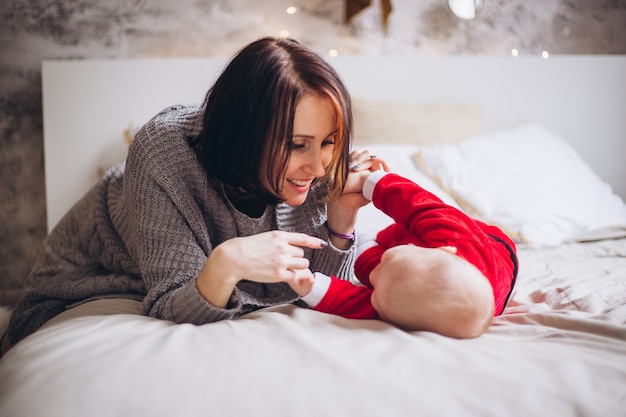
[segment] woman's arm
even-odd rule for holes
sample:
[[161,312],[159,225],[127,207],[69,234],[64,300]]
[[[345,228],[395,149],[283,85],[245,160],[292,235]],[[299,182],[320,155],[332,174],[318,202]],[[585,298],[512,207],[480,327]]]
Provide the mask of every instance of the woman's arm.
[[332,232],[330,238],[334,246],[340,249],[347,249],[352,244],[351,240],[342,238],[336,235],[352,235],[355,229],[357,218],[358,210],[370,202],[361,193],[363,183],[369,174],[373,171],[381,169],[386,171],[389,169],[385,161],[371,154],[369,148],[357,148],[351,152],[351,163],[350,170],[343,194],[340,198],[328,203],[328,227]]

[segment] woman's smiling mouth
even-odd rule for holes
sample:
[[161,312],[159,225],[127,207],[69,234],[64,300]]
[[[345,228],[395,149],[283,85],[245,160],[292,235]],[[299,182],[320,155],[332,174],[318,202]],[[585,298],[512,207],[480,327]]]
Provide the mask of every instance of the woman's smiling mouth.
[[313,179],[307,180],[301,180],[291,179],[287,179],[288,182],[296,187],[301,188],[307,187],[312,183]]

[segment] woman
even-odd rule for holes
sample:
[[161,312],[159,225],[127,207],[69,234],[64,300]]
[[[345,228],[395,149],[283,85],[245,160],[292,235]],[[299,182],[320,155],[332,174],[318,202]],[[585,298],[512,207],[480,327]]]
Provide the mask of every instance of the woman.
[[352,272],[354,253],[352,238],[358,208],[367,202],[361,198],[341,193],[349,171],[349,159],[366,170],[371,162],[367,152],[349,155],[353,120],[349,95],[339,76],[325,60],[291,39],[264,38],[247,45],[234,57],[208,93],[202,106],[173,106],[159,113],[139,131],[132,143],[126,163],[110,170],[101,181],[69,211],[44,242],[44,247],[26,283],[27,293],[14,310],[3,347],[14,345],[56,315],[80,303],[103,298],[134,298],[142,301],[143,314],[176,322],[200,324],[230,319],[266,306],[296,302],[298,297],[285,281],[294,277],[294,270],[308,268],[348,279]]

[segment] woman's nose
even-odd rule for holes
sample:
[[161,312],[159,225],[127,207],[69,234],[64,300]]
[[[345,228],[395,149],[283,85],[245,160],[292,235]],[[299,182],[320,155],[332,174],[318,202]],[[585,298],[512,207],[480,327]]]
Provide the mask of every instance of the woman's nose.
[[325,174],[325,168],[327,164],[324,160],[323,152],[319,151],[315,151],[311,153],[309,160],[309,164],[311,172],[315,177],[323,177]]

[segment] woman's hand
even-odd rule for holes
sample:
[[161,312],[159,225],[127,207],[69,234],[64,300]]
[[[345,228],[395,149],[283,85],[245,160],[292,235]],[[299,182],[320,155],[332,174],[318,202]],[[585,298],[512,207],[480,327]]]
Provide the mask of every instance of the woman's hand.
[[356,171],[348,173],[348,177],[343,190],[343,194],[358,193],[362,193],[363,187],[366,180],[372,172],[368,170],[363,171]]
[[368,171],[372,172],[381,169],[389,172],[389,167],[385,161],[372,153],[368,147],[360,147],[353,150],[350,155],[350,171],[355,172],[364,171]]
[[294,233],[276,230],[246,237],[239,237],[227,240],[213,249],[197,279],[197,287],[201,294],[210,302],[218,307],[225,308],[235,287],[239,281],[244,279],[252,281],[270,283],[288,281],[297,275],[294,271],[309,268],[309,260],[304,257],[304,251],[302,247],[321,249],[327,245],[326,241],[301,233]]

